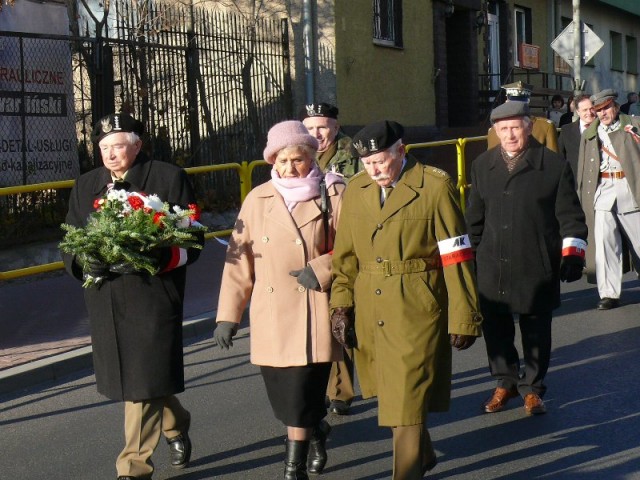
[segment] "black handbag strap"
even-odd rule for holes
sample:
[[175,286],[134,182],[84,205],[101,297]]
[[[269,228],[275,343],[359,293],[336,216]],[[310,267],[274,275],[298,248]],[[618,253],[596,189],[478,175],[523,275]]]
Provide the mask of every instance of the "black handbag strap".
[[321,210],[323,217],[323,224],[325,236],[324,251],[327,252],[329,251],[329,229],[328,206],[326,178],[324,175],[320,183]]

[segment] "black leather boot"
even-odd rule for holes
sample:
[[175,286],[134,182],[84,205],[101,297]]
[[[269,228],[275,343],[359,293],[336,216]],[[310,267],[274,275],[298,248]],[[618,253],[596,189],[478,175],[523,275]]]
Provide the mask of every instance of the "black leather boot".
[[308,473],[313,474],[321,474],[327,462],[326,441],[331,430],[331,426],[326,421],[322,420],[319,424],[313,431],[309,447],[308,462]]
[[284,475],[284,480],[308,480],[307,469],[307,458],[309,447],[309,441],[286,440],[286,451]]

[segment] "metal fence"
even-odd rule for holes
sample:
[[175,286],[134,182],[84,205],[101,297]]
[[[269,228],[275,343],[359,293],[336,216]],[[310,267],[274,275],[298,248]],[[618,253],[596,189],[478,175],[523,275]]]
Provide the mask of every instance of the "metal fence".
[[[250,158],[260,158],[269,126],[292,115],[288,20],[248,20],[236,14],[185,6],[178,2],[138,2],[112,1],[113,20],[109,24],[109,37],[88,34],[95,31],[88,22],[77,37],[0,32],[0,188],[72,179],[101,163],[94,153],[90,137],[92,126],[98,118],[114,111],[127,111],[146,124],[144,149],[155,158],[185,167],[240,162]],[[48,239],[64,217],[68,192],[38,191],[0,197],[0,248],[30,240]],[[213,210],[241,199],[227,187],[236,182],[230,171],[197,179],[196,187],[203,201],[203,209]]]

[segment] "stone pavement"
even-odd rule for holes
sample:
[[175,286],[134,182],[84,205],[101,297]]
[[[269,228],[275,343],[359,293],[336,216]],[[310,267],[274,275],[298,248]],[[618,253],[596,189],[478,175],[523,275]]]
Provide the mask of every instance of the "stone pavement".
[[[50,380],[55,380],[71,372],[91,367],[91,353],[88,318],[84,304],[82,289],[79,282],[62,270],[0,283],[0,302],[2,314],[0,318],[0,394]],[[184,339],[212,332],[225,250],[225,246],[213,239],[207,242],[199,260],[189,267],[185,300]],[[56,243],[34,245],[9,252],[0,251],[0,270],[4,271],[58,261],[59,257]]]

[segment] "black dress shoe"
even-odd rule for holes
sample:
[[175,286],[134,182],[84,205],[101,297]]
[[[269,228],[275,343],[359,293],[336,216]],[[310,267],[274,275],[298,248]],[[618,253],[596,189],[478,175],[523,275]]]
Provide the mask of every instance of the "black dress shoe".
[[149,476],[142,477],[128,476],[119,476],[118,475],[117,480],[151,480],[151,477]]
[[329,407],[329,412],[338,415],[348,415],[350,407],[346,402],[339,400],[331,400]]
[[192,445],[187,432],[179,434],[178,436],[166,440],[169,446],[170,452],[171,466],[178,469],[184,468],[189,464],[192,449]]
[[604,297],[598,302],[597,306],[597,310],[607,310],[611,309],[616,308],[620,305],[619,299],[614,298]]

